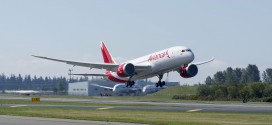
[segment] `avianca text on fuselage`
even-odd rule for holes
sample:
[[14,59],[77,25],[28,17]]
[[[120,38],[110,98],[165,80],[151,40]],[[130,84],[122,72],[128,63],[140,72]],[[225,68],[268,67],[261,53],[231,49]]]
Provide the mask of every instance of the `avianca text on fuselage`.
[[151,78],[151,77],[158,76],[159,80],[156,84],[157,88],[158,86],[162,87],[166,84],[163,80],[162,82],[163,74],[168,73],[172,71],[175,71],[179,73],[181,77],[186,78],[190,78],[195,76],[198,72],[198,65],[204,64],[210,62],[214,60],[214,58],[206,61],[196,63],[192,63],[195,57],[193,52],[187,47],[183,46],[179,46],[173,47],[151,54],[129,61],[118,64],[115,61],[108,50],[104,42],[101,42],[101,48],[102,56],[104,60],[104,63],[89,63],[63,60],[33,55],[35,57],[49,60],[61,62],[75,66],[79,66],[84,67],[102,69],[106,69],[106,72],[103,74],[75,74],[73,75],[96,76],[100,76],[114,82],[126,83],[127,87],[129,86],[133,86],[136,80]]
[[165,57],[170,58],[170,55],[168,54],[168,50],[167,50],[163,52],[158,54],[150,55],[149,60],[148,58],[148,62],[156,61],[157,60]]

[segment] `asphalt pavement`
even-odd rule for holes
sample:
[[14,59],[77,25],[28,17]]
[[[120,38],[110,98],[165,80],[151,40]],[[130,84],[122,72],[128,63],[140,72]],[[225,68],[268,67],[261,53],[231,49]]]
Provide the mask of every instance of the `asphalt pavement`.
[[0,125],[145,125],[145,124],[127,123],[116,122],[104,121],[93,121],[77,120],[65,119],[47,118],[29,117],[16,116],[12,116],[0,115]]

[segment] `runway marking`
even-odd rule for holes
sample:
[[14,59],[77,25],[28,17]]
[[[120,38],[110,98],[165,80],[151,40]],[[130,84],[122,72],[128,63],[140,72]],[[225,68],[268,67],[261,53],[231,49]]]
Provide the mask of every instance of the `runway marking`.
[[201,109],[195,109],[186,111],[187,112],[197,112],[203,110]]
[[12,108],[21,107],[26,107],[28,105],[17,105],[13,106],[9,106]]
[[115,107],[106,107],[102,108],[96,108],[99,110],[106,110],[114,108]]

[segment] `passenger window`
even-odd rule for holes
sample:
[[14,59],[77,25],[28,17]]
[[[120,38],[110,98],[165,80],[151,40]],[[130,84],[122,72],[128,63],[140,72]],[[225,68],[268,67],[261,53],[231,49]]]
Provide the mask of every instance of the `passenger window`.
[[182,52],[185,52],[185,50],[182,50]]

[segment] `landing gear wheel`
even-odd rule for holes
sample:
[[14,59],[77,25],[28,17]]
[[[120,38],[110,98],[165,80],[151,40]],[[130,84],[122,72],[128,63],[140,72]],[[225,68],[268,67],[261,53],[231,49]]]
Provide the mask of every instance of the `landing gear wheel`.
[[158,78],[159,76],[159,80],[156,84],[156,87],[163,87],[165,85],[165,81],[161,81],[163,77],[163,75],[159,75]]
[[161,84],[162,84],[161,88],[162,87],[167,84],[165,82],[164,80]]
[[135,83],[133,80],[130,85],[131,88]]
[[165,85],[165,81],[161,82],[160,80],[157,84],[156,82],[156,87],[163,87]]
[[126,87],[131,87],[136,83],[134,81],[130,81],[126,83]]

